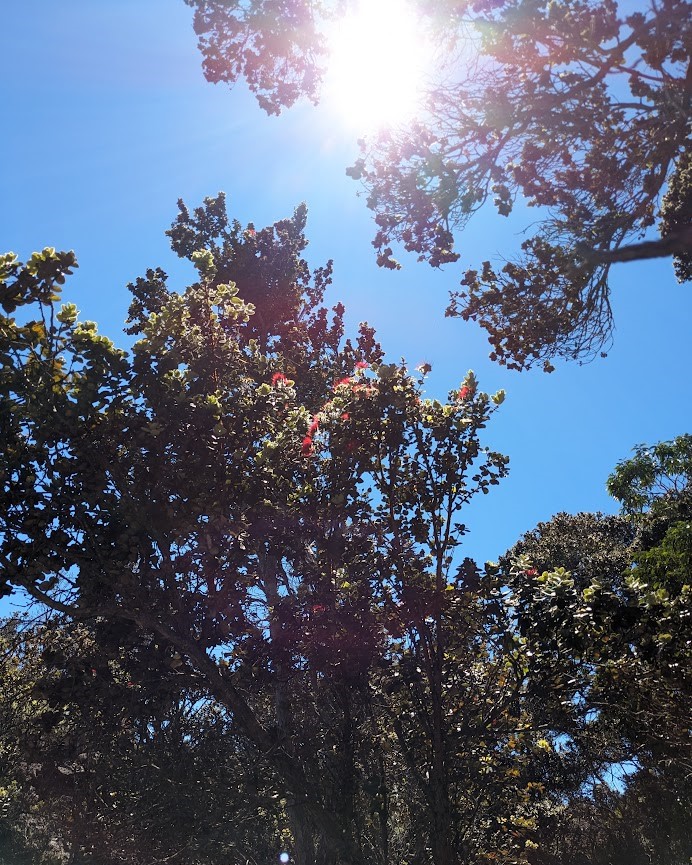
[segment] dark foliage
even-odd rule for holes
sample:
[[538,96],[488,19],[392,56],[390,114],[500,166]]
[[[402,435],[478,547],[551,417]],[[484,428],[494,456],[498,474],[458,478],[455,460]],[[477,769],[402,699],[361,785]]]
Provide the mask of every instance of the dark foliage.
[[[613,263],[673,255],[678,279],[689,279],[692,232],[689,194],[690,54],[690,9],[686,0],[669,0],[632,11],[611,0],[519,0],[429,3],[417,0],[422,22],[446,47],[438,83],[430,86],[424,118],[403,129],[386,130],[362,144],[363,153],[348,173],[365,185],[378,228],[374,242],[381,266],[397,268],[392,247],[397,243],[435,266],[457,261],[453,238],[475,212],[487,204],[506,217],[518,201],[537,208],[538,230],[522,243],[522,254],[499,267],[489,262],[467,270],[446,314],[480,322],[488,334],[493,358],[517,370],[539,363],[549,372],[556,357],[587,361],[608,348],[612,334],[609,277]],[[314,99],[325,63],[323,36],[326,21],[348,8],[347,2],[185,0],[196,9],[195,24],[209,79],[234,81],[243,76],[271,113],[293,103],[301,91]],[[282,17],[291,25],[279,33]]]

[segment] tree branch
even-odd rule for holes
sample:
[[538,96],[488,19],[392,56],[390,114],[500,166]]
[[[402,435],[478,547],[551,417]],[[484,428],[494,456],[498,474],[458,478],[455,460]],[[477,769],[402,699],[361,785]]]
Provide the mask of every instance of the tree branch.
[[680,231],[657,240],[647,241],[606,250],[593,249],[584,244],[578,243],[575,248],[578,255],[588,263],[600,264],[624,262],[664,257],[688,253],[692,253],[692,225]]

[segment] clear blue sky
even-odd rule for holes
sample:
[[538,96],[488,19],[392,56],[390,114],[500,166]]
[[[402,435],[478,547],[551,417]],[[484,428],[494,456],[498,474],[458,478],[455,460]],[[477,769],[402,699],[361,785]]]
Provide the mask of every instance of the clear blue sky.
[[433,364],[428,393],[442,398],[473,367],[484,390],[507,389],[508,399],[487,431],[487,443],[511,456],[511,477],[469,510],[466,554],[494,560],[525,531],[559,511],[615,510],[603,487],[610,470],[638,443],[660,441],[691,430],[689,361],[692,303],[689,286],[677,286],[669,261],[620,265],[613,272],[613,304],[617,329],[610,357],[583,367],[561,364],[555,373],[511,373],[487,361],[487,341],[477,326],[443,318],[449,290],[457,287],[462,267],[509,253],[518,245],[520,225],[509,225],[491,212],[476,219],[460,241],[462,264],[439,273],[409,258],[399,274],[377,269],[370,244],[374,225],[354,182],[343,173],[356,151],[354,139],[329,113],[304,105],[278,118],[267,118],[241,88],[214,87],[204,80],[188,7],[180,0],[21,0],[3,8],[4,45],[0,61],[3,119],[0,137],[0,247],[25,257],[46,245],[76,250],[81,267],[63,293],[107,334],[125,344],[121,331],[129,300],[125,285],[151,266],[162,266],[182,289],[191,272],[170,252],[164,233],[175,215],[178,196],[195,206],[207,195],[226,190],[231,216],[263,226],[285,216],[303,199],[309,204],[309,258],[314,267],[333,257],[336,277],[331,299],[345,302],[351,326],[364,319],[375,325],[391,361],[404,356],[413,367],[423,359]]

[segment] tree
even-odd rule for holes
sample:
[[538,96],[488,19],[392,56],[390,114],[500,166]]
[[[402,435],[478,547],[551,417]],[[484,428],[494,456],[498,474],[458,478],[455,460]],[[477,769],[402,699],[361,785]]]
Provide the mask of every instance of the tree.
[[[517,370],[539,363],[549,372],[556,357],[586,361],[608,348],[612,333],[609,274],[614,263],[671,255],[679,281],[689,280],[692,261],[689,136],[691,82],[689,5],[683,0],[666,0],[628,12],[612,0],[522,0],[429,3],[417,0],[416,7],[435,40],[446,45],[438,81],[431,86],[422,118],[403,129],[386,130],[362,143],[362,155],[347,172],[364,184],[378,226],[374,242],[381,266],[397,268],[392,246],[397,243],[435,266],[457,261],[453,234],[491,200],[500,215],[508,216],[517,202],[540,208],[537,231],[522,243],[522,253],[499,268],[487,261],[465,272],[461,290],[452,293],[447,315],[478,321],[487,331],[494,359]],[[316,99],[327,58],[323,28],[350,3],[272,0],[185,0],[196,11],[194,20],[208,80],[234,82],[243,76],[265,110],[275,114],[302,95]]]
[[272,781],[248,742],[239,735],[222,708],[207,701],[195,681],[174,668],[169,652],[140,640],[132,628],[128,642],[111,622],[74,623],[61,616],[37,625],[8,620],[3,630],[3,684],[1,748],[7,755],[0,772],[8,800],[7,811],[15,836],[27,836],[37,861],[116,863],[142,865],[182,858],[189,863],[244,862],[274,858],[279,833],[280,805],[273,793]]
[[[398,771],[396,758],[382,771],[380,730],[374,738],[364,732],[378,722],[370,689],[374,668],[425,648],[436,656],[429,667],[433,748],[427,810],[448,835],[439,849],[428,826],[421,856],[432,839],[435,865],[451,863],[446,757],[439,742],[450,721],[444,715],[442,665],[454,660],[445,650],[453,599],[464,591],[450,579],[454,551],[464,531],[458,514],[476,492],[487,492],[506,472],[506,458],[481,446],[479,434],[504,396],[481,393],[471,372],[446,404],[422,396],[422,378],[386,363],[370,329],[363,325],[356,344],[342,340],[341,304],[330,318],[321,304],[329,270],[309,272],[303,259],[305,211],[262,231],[228,222],[221,197],[190,213],[183,205],[171,232],[173,247],[194,262],[199,278],[180,295],[168,288],[164,271],[152,270],[133,284],[128,331],[138,338],[130,354],[117,348],[68,303],[58,307],[60,288],[76,264],[74,255],[47,248],[23,265],[12,254],[2,257],[0,429],[5,445],[0,460],[0,557],[4,592],[19,586],[38,603],[86,628],[104,667],[136,646],[154,670],[174,668],[204,705],[217,706],[236,734],[252,748],[284,804],[297,863],[391,862],[389,817],[382,792]],[[402,629],[418,633],[417,643],[401,644]]]
[[648,514],[653,517],[660,516],[679,519],[688,517],[692,490],[692,435],[684,434],[669,442],[660,442],[653,446],[639,445],[634,450],[634,456],[618,464],[608,481],[608,490],[621,504],[624,512],[628,514]]
[[[689,631],[692,538],[689,525],[690,487],[689,435],[636,450],[634,457],[619,464],[607,485],[620,500],[626,515],[615,517],[587,514],[559,515],[524,537],[502,563],[513,590],[519,625],[531,658],[530,689],[553,690],[559,704],[552,721],[562,733],[562,748],[572,750],[601,786],[587,795],[580,789],[552,827],[559,844],[551,849],[556,861],[563,861],[564,849],[586,862],[617,861],[657,861],[658,850],[673,862],[685,862],[690,855],[688,826],[692,759],[688,731],[692,691]],[[663,802],[667,803],[665,819],[660,819]],[[585,820],[591,827],[585,840]]]
[[[571,792],[575,782],[575,768],[554,749],[546,720],[546,708],[528,689],[529,664],[495,565],[482,572],[469,560],[464,561],[446,590],[441,615],[432,616],[430,608],[406,624],[403,643],[378,699],[409,769],[423,817],[418,833],[422,838],[429,823],[432,862],[474,862],[532,863],[547,842],[539,833],[541,815],[552,800]],[[429,861],[420,855],[411,861]]]

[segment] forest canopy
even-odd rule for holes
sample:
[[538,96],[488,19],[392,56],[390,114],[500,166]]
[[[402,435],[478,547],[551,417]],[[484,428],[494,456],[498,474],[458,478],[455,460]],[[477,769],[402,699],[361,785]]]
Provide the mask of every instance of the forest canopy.
[[[610,484],[627,509],[646,496],[650,506],[635,517],[559,516],[522,540],[500,563],[481,566],[459,555],[466,506],[506,476],[508,459],[483,444],[486,425],[505,397],[484,393],[470,371],[443,403],[424,394],[427,366],[411,374],[403,364],[387,363],[371,329],[363,324],[356,340],[343,339],[343,305],[322,306],[330,266],[310,270],[304,258],[306,209],[261,230],[228,219],[222,194],[191,211],[182,203],[169,235],[174,250],[194,263],[198,279],[179,294],[159,268],[132,283],[127,331],[137,338],[131,353],[118,348],[59,296],[77,261],[49,247],[22,264],[11,253],[2,257],[1,497],[0,550],[4,592],[21,587],[45,613],[33,622],[12,620],[3,627],[3,730],[0,749],[5,838],[18,857],[39,849],[80,862],[256,861],[283,847],[298,865],[488,862],[559,863],[578,848],[597,862],[581,829],[584,819],[607,837],[622,837],[637,862],[653,844],[689,854],[680,799],[692,766],[686,723],[689,695],[689,436],[638,454],[619,466]],[[630,830],[613,834],[619,808],[637,815]],[[661,825],[652,816],[662,796],[671,801],[669,820]],[[675,468],[675,496],[659,488]],[[173,831],[165,830],[172,812],[182,813]]]
[[[685,321],[645,274],[664,272],[649,259],[672,258],[671,285],[692,275],[689,3],[673,0],[638,4],[593,0],[377,0],[378,17],[361,18],[376,0],[155,0],[145,5],[78,2],[33,17],[16,3],[5,14],[10,39],[2,56],[13,81],[3,136],[17,173],[1,179],[10,252],[0,256],[0,865],[689,865],[692,860],[692,639],[692,436],[686,434]],[[207,80],[246,86],[269,116],[327,98],[336,35],[348,36],[378,122],[360,142],[341,187],[331,178],[345,132],[334,122],[260,118],[253,98],[208,100],[189,26],[192,17]],[[386,51],[407,29],[413,40],[400,68],[417,68],[416,44],[437,49],[417,115],[394,124],[388,75],[399,68]],[[558,358],[584,363],[610,350],[614,294],[626,289],[629,348],[603,363],[546,377]],[[479,322],[489,337],[494,364],[476,356],[473,326],[432,321],[432,285],[450,275],[448,316]],[[358,259],[359,231],[341,188],[362,192],[374,218],[374,254]],[[472,217],[495,245],[501,216],[524,232],[499,263],[468,229]],[[166,239],[177,259],[164,270],[155,200],[163,189],[169,203],[183,192]],[[284,194],[311,199],[314,260],[308,258],[308,207],[301,203],[282,220]],[[223,191],[190,205],[220,182],[233,185],[234,220]],[[417,260],[415,287],[400,269],[406,255]],[[612,281],[615,266],[635,276],[630,286]],[[367,72],[373,49],[381,71]]]

